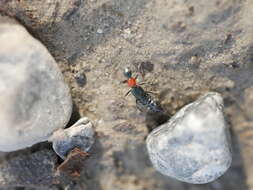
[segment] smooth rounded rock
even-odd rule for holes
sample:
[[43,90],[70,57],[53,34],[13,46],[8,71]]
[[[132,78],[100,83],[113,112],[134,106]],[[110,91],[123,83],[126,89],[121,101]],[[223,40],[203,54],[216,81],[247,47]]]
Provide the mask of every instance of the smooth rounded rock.
[[150,133],[146,141],[149,157],[154,167],[163,174],[185,182],[196,184],[202,184],[210,182],[221,176],[230,166],[232,160],[230,138],[227,125],[223,113],[223,101],[220,94],[211,92],[200,98],[196,101],[184,107],[170,119],[170,121],[157,128]]
[[47,140],[54,130],[65,127],[71,115],[72,109],[72,102],[69,90],[63,79],[63,76],[54,59],[42,44],[31,36],[24,27],[9,18],[0,16],[0,95],[0,103],[1,107],[0,112],[0,151],[12,151],[31,146],[36,143]]

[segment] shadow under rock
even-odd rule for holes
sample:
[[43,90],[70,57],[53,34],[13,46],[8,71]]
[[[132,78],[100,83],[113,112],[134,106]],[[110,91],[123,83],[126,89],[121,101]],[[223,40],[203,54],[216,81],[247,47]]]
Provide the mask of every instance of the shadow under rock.
[[167,122],[170,118],[171,117],[167,114],[162,112],[157,112],[159,113],[147,113],[145,119],[146,125],[148,129],[149,133],[150,132],[161,125]]
[[82,173],[80,179],[76,182],[87,189],[92,190],[102,190],[102,188],[99,181],[99,175],[104,168],[105,167],[101,164],[102,156],[104,152],[104,150],[102,144],[98,138],[97,136],[96,139],[95,143],[90,152],[90,153],[89,157],[85,160]]
[[76,123],[81,117],[80,112],[79,114],[79,110],[76,104],[77,103],[73,103],[72,114],[68,123],[66,127],[66,128],[70,127]]

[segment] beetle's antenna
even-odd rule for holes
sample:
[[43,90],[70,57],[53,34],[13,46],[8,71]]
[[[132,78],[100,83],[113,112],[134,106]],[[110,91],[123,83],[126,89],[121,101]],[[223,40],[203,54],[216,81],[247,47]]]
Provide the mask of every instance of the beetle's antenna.
[[131,89],[124,95],[127,96],[128,96],[131,91]]

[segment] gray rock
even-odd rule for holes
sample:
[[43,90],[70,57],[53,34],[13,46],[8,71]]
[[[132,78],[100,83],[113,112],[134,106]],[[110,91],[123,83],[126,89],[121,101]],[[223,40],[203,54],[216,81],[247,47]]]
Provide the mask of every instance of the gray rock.
[[29,187],[48,186],[54,183],[56,183],[57,179],[54,175],[55,171],[55,168],[57,164],[57,158],[53,151],[47,150],[42,150],[32,154],[19,156],[7,161],[4,161],[0,166],[0,187],[9,187],[7,186],[16,187],[20,187],[24,186]]
[[48,140],[53,142],[53,148],[58,155],[63,159],[65,159],[67,155],[70,151],[76,147],[87,153],[95,142],[94,136],[95,132],[90,121],[86,118],[84,117],[78,121],[72,126],[69,128],[64,130],[60,129],[53,133],[53,135]]
[[148,137],[146,142],[150,159],[154,167],[163,174],[185,182],[196,184],[202,184],[210,182],[221,176],[230,166],[232,160],[230,144],[230,137],[227,128],[226,122],[223,113],[223,101],[221,96],[217,93],[209,93],[194,102],[186,106],[173,116],[170,121],[151,132]]
[[0,127],[1,131],[0,138],[0,151],[12,151],[31,146],[39,142],[48,140],[53,142],[53,148],[60,157],[64,159],[73,148],[77,147],[86,152],[90,149],[94,142],[94,131],[91,124],[87,118],[83,118],[71,127],[65,130],[63,129],[69,120],[72,110],[72,102],[69,89],[64,82],[61,72],[53,58],[44,46],[27,32],[25,28],[7,17],[0,17],[0,42],[2,45],[0,48],[0,91],[1,95],[0,100],[2,107],[0,111]]
[[47,140],[54,130],[65,127],[71,115],[72,109],[72,102],[69,89],[64,82],[62,74],[55,61],[45,47],[37,40],[32,37],[23,26],[8,18],[0,16],[0,95],[0,103],[1,107],[0,112],[0,151],[12,151],[31,146],[36,143]]

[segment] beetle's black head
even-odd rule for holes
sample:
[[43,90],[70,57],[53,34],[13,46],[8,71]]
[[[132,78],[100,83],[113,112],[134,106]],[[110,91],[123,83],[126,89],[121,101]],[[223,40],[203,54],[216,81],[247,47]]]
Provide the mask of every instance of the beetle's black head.
[[124,71],[124,76],[127,78],[131,78],[132,76],[132,72],[129,68],[125,68]]

